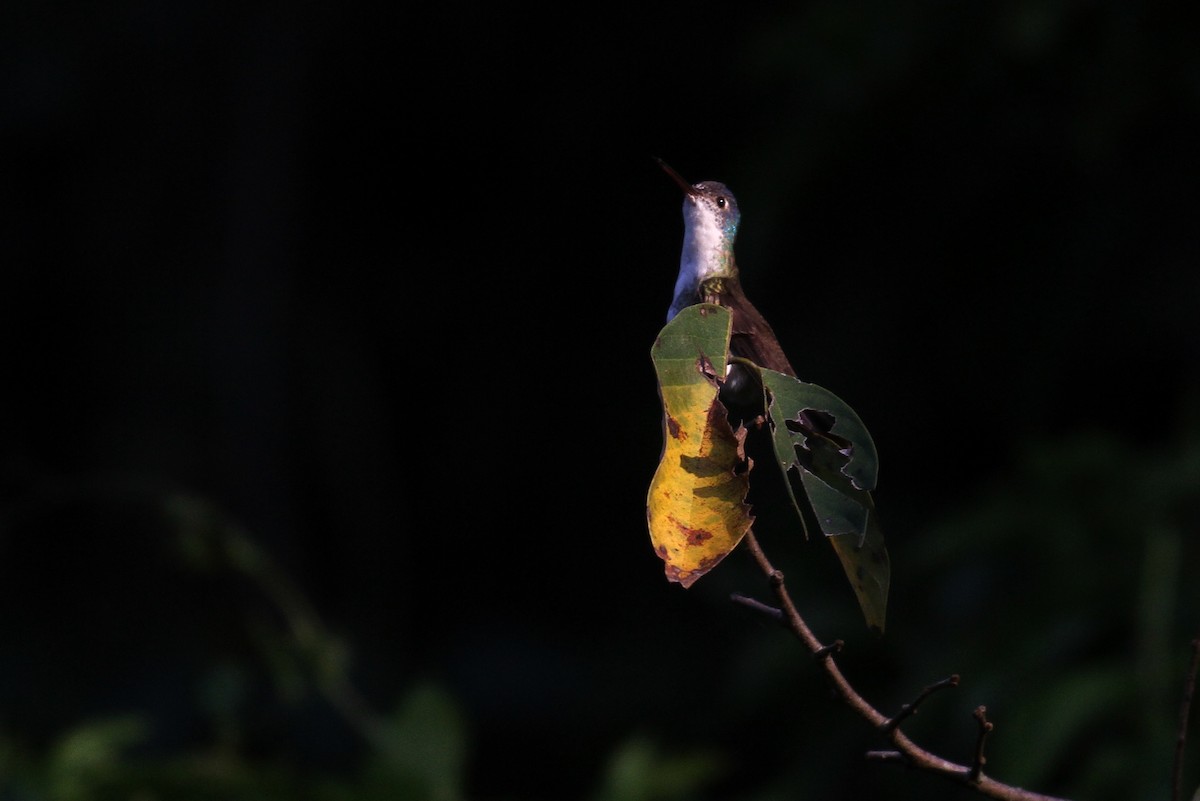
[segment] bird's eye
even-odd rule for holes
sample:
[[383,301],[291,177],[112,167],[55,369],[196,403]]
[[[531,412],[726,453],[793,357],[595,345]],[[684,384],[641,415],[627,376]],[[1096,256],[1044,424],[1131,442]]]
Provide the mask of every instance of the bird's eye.
[[716,201],[718,208],[723,209],[727,206],[725,197],[719,196]]

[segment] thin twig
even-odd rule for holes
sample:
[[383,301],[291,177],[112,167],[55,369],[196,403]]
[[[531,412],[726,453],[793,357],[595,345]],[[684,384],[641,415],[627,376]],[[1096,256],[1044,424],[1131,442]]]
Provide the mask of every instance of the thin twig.
[[1184,693],[1180,709],[1179,723],[1174,758],[1174,765],[1172,783],[1172,801],[1180,801],[1182,788],[1183,756],[1191,704],[1194,694],[1198,668],[1200,664],[1200,635],[1192,641],[1192,656],[1184,687]]
[[986,706],[980,705],[974,711],[973,715],[979,725],[979,730],[974,758],[970,773],[970,780],[977,783],[982,775],[982,769],[987,760],[984,754],[985,742],[988,734],[993,730],[994,725],[986,719]]
[[916,713],[920,704],[929,696],[938,690],[950,687],[957,687],[960,680],[959,674],[953,674],[945,679],[925,687],[917,697],[911,702],[902,706],[900,712],[888,721],[884,728],[889,732],[894,729],[903,721]]
[[731,600],[768,617],[778,623],[786,623],[782,611],[775,607],[770,606],[752,598],[734,592],[731,596]]
[[[941,775],[971,787],[986,796],[1007,801],[1063,801],[1058,799],[1001,783],[982,774],[972,775],[972,767],[951,762],[920,747],[895,726],[889,726],[890,720],[860,695],[841,672],[832,653],[834,646],[826,646],[819,640],[798,612],[787,590],[782,573],[775,569],[763,551],[752,531],[748,531],[743,540],[775,592],[781,611],[790,630],[810,652],[821,657],[818,662],[838,697],[891,742],[896,751],[869,751],[872,759],[887,761],[903,761],[915,768]],[[898,752],[902,757],[891,756]]]

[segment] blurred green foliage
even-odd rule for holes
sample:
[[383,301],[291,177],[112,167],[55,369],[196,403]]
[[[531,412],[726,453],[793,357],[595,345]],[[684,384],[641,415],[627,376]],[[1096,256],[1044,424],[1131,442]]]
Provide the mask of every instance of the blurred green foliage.
[[[985,702],[997,727],[989,746],[989,768],[1004,782],[1079,799],[1165,798],[1189,638],[1200,625],[1200,584],[1188,579],[1200,556],[1193,533],[1200,524],[1200,436],[1193,427],[1166,447],[1149,449],[1135,441],[1100,432],[1031,445],[1008,475],[978,497],[958,499],[944,517],[901,548],[896,632],[867,649],[884,659],[865,679],[869,695],[901,704],[907,692],[953,670],[963,675],[963,686],[930,699],[906,727],[918,740],[951,759],[966,760],[971,739],[967,710]],[[40,749],[9,729],[0,736],[0,796],[7,801],[77,801],[179,799],[424,799],[440,801],[491,797],[470,787],[472,721],[452,692],[439,682],[414,682],[392,714],[378,715],[357,692],[348,672],[353,648],[333,637],[288,578],[246,533],[196,498],[172,496],[162,506],[179,545],[177,553],[193,570],[230,572],[248,580],[278,607],[283,628],[257,627],[260,665],[223,663],[203,674],[194,696],[212,726],[206,746],[181,750],[156,747],[152,719],[136,710],[105,719],[80,721]],[[665,801],[727,797],[738,756],[726,741],[703,746],[665,740],[662,734],[631,733],[596,745],[609,755],[596,776],[579,776],[579,794],[597,801]],[[362,755],[347,771],[314,770],[248,740],[241,718],[253,671],[266,669],[281,699],[318,695],[361,735]],[[796,737],[795,754],[736,795],[754,801],[796,797],[795,788],[824,788],[836,797],[847,791],[828,763],[854,762],[871,743],[849,711],[834,704],[784,722],[771,736],[785,750]],[[748,685],[734,676],[712,693],[747,707],[789,707],[825,693],[819,677],[783,632],[770,628],[747,642],[759,677]],[[919,778],[873,764],[855,769],[886,786],[939,796]],[[822,627],[852,626],[853,608],[830,617],[819,612]],[[743,722],[730,714],[723,722],[734,741]],[[852,651],[842,659],[853,676],[863,667]],[[1186,773],[1190,788],[1200,776],[1194,757]],[[801,744],[819,731],[823,745]]]
[[216,801],[310,799],[314,801],[383,801],[387,799],[426,799],[430,801],[455,801],[462,798],[467,738],[461,711],[445,690],[432,684],[414,687],[394,716],[384,722],[390,739],[388,751],[370,751],[358,769],[348,774],[318,773],[274,757],[258,758],[213,744],[210,750],[151,757],[138,753],[138,747],[152,740],[155,733],[143,717],[135,715],[79,723],[43,752],[34,753],[12,734],[0,738],[0,796],[9,801],[116,801],[123,798],[144,801],[187,799]]

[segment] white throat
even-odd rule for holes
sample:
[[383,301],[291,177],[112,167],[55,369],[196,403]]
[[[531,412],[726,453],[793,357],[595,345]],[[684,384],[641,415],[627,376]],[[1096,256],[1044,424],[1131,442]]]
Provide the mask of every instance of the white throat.
[[703,201],[699,202],[692,198],[687,198],[684,203],[685,232],[681,254],[680,267],[674,290],[673,301],[667,316],[668,321],[684,308],[699,302],[699,287],[702,282],[713,277],[731,275],[730,262],[732,254],[732,243],[727,241],[726,234],[715,217]]

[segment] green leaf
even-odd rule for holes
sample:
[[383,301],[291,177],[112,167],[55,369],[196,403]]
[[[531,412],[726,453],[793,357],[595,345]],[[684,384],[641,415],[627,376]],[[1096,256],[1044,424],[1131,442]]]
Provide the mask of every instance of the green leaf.
[[[858,546],[864,543],[871,504],[868,491],[874,487],[878,466],[874,444],[858,416],[845,403],[825,389],[773,370],[760,369],[768,403],[768,413],[776,457],[783,473],[795,472],[823,534],[829,538],[848,534]],[[803,517],[802,509],[790,480],[787,484],[798,513]]]
[[664,410],[663,426],[664,448],[647,496],[647,517],[653,548],[664,562],[667,578],[687,587],[718,564],[741,540],[754,521],[745,502],[749,484],[742,442],[745,430],[735,433],[728,422],[727,412],[717,396],[724,376],[731,325],[731,313],[718,305],[700,304],[684,309],[661,331],[651,351]]
[[[788,436],[798,445],[810,450],[814,455],[815,471],[824,474],[828,483],[839,484],[848,479],[856,489],[870,491],[875,488],[878,471],[878,457],[872,438],[859,417],[848,405],[831,392],[815,384],[804,382],[792,376],[764,368],[761,372],[764,385],[768,393],[772,421],[776,436]],[[778,451],[782,462],[791,449]],[[796,463],[796,457],[789,457],[792,463]]]
[[[878,455],[869,433],[857,414],[837,396],[825,389],[773,370],[761,369],[774,449],[796,512],[804,525],[806,505],[819,528],[835,549],[870,627],[883,632],[890,575],[890,563],[869,491],[875,487],[878,471]],[[796,490],[801,490],[807,503],[801,503]]]
[[69,732],[57,743],[50,756],[49,769],[52,797],[66,801],[82,801],[93,797],[92,788],[112,779],[119,774],[127,750],[145,739],[150,729],[142,716],[126,715],[90,722],[79,726]]
[[867,626],[882,633],[885,627],[887,600],[890,581],[890,559],[884,543],[883,534],[874,511],[872,498],[866,494],[869,509],[867,528],[863,542],[859,545],[845,537],[832,537],[828,539],[837,554],[862,610]]
[[464,713],[452,695],[440,685],[424,683],[410,689],[396,714],[385,723],[378,744],[380,748],[368,766],[367,777],[369,785],[382,797],[417,797],[434,801],[457,801],[464,797],[463,787],[467,761],[467,723]]
[[701,795],[706,786],[710,785],[728,769],[720,754],[708,751],[694,751],[677,754],[663,752],[655,742],[644,736],[635,736],[621,745],[611,757],[601,785],[592,796],[592,801],[681,801]]

